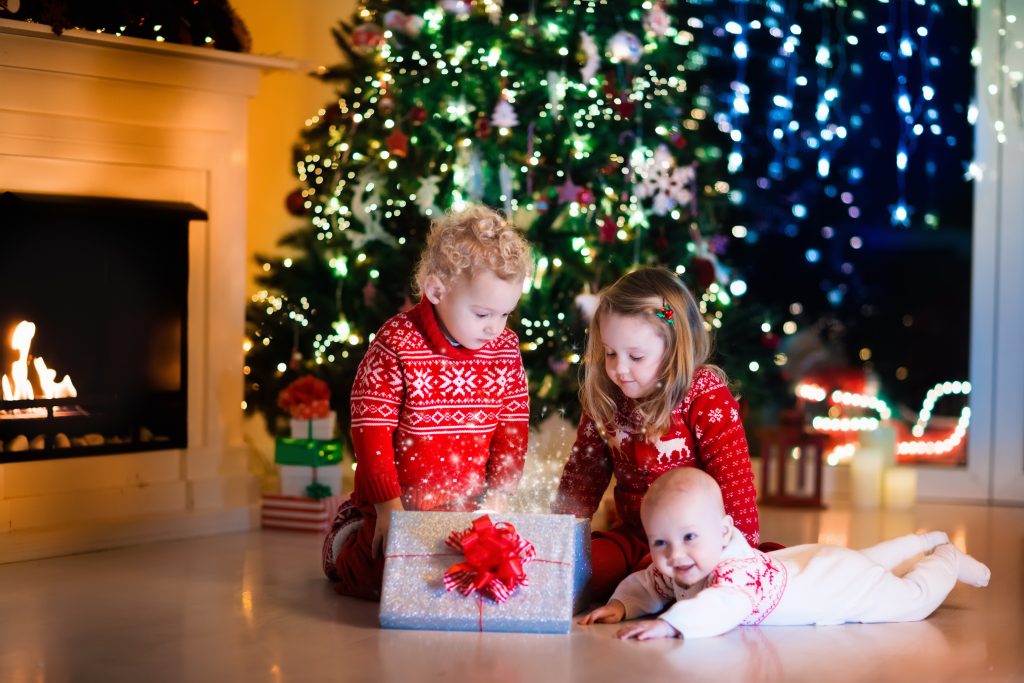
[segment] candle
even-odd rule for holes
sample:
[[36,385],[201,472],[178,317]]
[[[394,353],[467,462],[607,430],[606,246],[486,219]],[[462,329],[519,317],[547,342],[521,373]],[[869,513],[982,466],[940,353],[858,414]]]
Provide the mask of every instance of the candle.
[[854,455],[850,466],[851,488],[851,501],[855,508],[876,508],[880,505],[882,494],[883,455],[879,450],[867,448],[860,448]]
[[912,508],[916,501],[917,471],[911,467],[891,467],[886,470],[884,476],[883,496],[885,507],[892,510],[906,510]]
[[896,433],[894,429],[887,424],[883,423],[875,430],[860,432],[859,438],[860,446],[865,449],[871,449],[876,450],[881,454],[883,467],[891,467],[895,466],[896,440]]

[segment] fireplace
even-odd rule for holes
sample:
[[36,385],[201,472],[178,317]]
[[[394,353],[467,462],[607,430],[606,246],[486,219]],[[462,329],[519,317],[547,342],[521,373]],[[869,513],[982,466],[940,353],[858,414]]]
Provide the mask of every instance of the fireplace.
[[[0,563],[149,542],[258,528],[260,482],[251,469],[252,452],[243,435],[243,354],[246,289],[246,193],[249,99],[256,94],[261,71],[298,68],[294,61],[71,30],[55,36],[47,26],[0,20],[0,187],[35,211],[48,203],[54,219],[31,222],[29,230],[12,231],[7,216],[0,217],[1,298],[0,373],[12,375],[11,363],[22,356],[10,347],[12,329],[24,320],[36,326],[26,355],[42,356],[56,383],[67,375],[78,396],[40,400],[52,403],[1,409],[43,408],[54,413],[48,424],[36,423],[43,448],[0,453]],[[81,268],[100,259],[92,250],[103,240],[127,273],[56,275],[56,263]],[[72,208],[90,212],[137,212],[143,218],[89,222],[58,238],[56,226]],[[67,436],[103,436],[104,444],[56,448],[57,433]],[[46,303],[26,304],[52,275],[61,279]],[[11,264],[9,243],[30,237],[34,242],[16,250],[35,265]],[[146,260],[155,254],[181,263],[172,269]],[[40,194],[73,196],[60,200],[33,201]],[[130,313],[107,305],[116,294]],[[18,436],[5,420],[3,441]],[[73,434],[74,418],[92,421]],[[17,283],[6,268],[22,269]]]
[[3,384],[0,403],[0,462],[9,462],[165,449],[185,447],[187,438],[188,221],[207,218],[205,213],[191,204],[7,192],[0,195],[0,333],[4,333],[0,362]]

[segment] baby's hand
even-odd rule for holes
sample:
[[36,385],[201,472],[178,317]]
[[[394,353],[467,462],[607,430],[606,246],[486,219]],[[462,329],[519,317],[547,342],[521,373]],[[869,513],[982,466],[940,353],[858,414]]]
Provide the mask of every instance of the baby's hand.
[[625,613],[625,606],[621,601],[612,599],[607,605],[599,607],[580,619],[576,622],[581,625],[588,625],[596,623],[617,623],[623,620]]
[[658,619],[634,622],[620,629],[616,634],[619,639],[631,639],[644,640],[658,638],[673,638],[680,635],[678,631],[666,621]]

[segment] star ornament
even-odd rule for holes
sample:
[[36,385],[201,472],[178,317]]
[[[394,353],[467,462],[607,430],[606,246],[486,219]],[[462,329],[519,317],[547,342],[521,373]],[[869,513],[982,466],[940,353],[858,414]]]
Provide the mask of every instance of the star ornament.
[[384,140],[390,153],[399,158],[406,158],[408,154],[408,148],[409,136],[405,135],[399,128],[395,128],[393,132]]
[[559,203],[570,203],[576,201],[580,191],[582,188],[574,184],[571,177],[567,175],[564,183],[556,187],[558,194],[558,199]]

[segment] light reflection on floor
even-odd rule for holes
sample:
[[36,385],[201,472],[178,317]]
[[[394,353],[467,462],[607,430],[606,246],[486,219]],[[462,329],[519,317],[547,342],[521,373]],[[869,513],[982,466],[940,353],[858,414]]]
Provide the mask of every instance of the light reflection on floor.
[[790,544],[818,541],[866,546],[888,537],[927,528],[947,529],[957,545],[990,565],[994,577],[988,590],[958,586],[941,609],[926,621],[908,624],[743,628],[716,639],[622,643],[613,638],[615,626],[576,627],[570,636],[384,631],[377,629],[375,605],[338,598],[319,574],[317,537],[285,532],[257,532],[147,545],[111,551],[0,566],[0,681],[321,681],[531,681],[815,681],[1024,681],[1024,508],[922,505],[908,512],[857,511],[839,507],[818,512],[766,509],[762,513],[763,538]]

